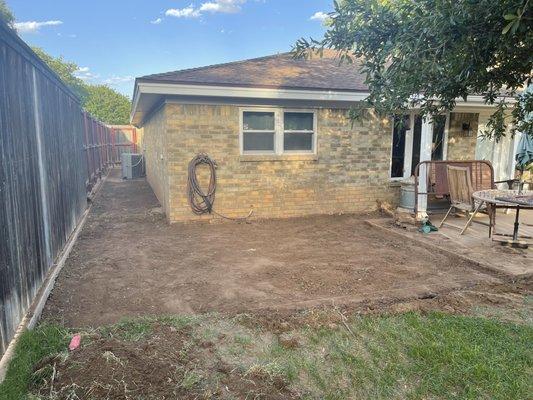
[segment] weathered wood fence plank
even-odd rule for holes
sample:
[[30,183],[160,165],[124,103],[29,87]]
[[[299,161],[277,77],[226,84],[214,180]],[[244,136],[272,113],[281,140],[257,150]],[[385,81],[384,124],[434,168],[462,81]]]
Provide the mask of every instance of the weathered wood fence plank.
[[112,156],[110,128],[96,120],[82,110],[79,100],[18,36],[0,21],[0,355],[4,352],[24,314],[28,309],[49,269],[78,223],[87,205],[87,191],[98,180],[109,164],[115,162]]

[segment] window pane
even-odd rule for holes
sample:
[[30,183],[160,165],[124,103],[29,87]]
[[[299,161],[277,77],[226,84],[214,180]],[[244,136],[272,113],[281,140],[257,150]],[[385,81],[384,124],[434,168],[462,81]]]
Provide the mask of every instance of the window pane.
[[392,154],[391,173],[391,177],[394,178],[403,177],[404,163],[405,146],[405,142],[406,130],[409,129],[409,116],[395,116],[394,121],[393,139],[392,146]]
[[285,112],[284,115],[284,130],[313,130],[313,113],[297,113]]
[[244,132],[243,135],[243,147],[244,151],[274,151],[274,133],[266,132]]
[[432,153],[431,160],[443,160],[443,145],[445,130],[446,120],[446,116],[442,115],[434,116],[433,130]]
[[313,151],[313,133],[290,133],[284,132],[284,150],[296,150]]
[[275,123],[274,122],[274,112],[243,112],[243,130],[274,130]]
[[420,115],[416,115],[415,118],[413,133],[412,161],[411,170],[411,175],[415,175],[414,174],[416,167],[420,161],[421,136],[422,122],[422,118]]

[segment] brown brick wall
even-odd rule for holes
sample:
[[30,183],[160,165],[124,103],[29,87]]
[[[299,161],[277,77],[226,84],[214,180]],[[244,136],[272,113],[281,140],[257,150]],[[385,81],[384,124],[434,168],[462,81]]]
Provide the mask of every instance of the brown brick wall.
[[163,107],[154,112],[150,118],[143,127],[143,140],[142,144],[145,158],[147,179],[166,214],[169,210],[168,205],[168,175],[166,147],[166,123],[165,108]]
[[[368,119],[353,126],[342,110],[321,109],[317,111],[318,156],[239,156],[239,107],[227,105],[188,105],[167,103],[164,108],[166,125],[156,115],[158,127],[166,130],[165,143],[169,187],[168,198],[168,216],[171,221],[198,219],[191,211],[186,197],[187,164],[198,152],[206,152],[218,163],[215,208],[218,212],[231,216],[245,216],[253,206],[255,216],[261,218],[356,212],[375,209],[377,200],[397,201],[397,189],[389,187],[389,172],[391,137],[391,126],[376,119]],[[161,184],[165,179],[165,171],[147,153],[147,168],[149,172],[149,180],[156,192],[161,190]],[[146,153],[155,152],[160,142],[145,128]],[[147,145],[152,139],[156,145]]]
[[[477,137],[478,135],[478,126],[479,114],[475,113],[450,113],[450,120],[448,138],[447,160],[464,160],[475,159]],[[470,123],[470,132],[463,131],[463,123]]]

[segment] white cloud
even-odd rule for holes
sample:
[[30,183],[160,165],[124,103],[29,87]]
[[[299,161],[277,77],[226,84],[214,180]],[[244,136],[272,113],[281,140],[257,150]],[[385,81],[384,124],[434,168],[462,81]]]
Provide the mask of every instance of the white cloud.
[[59,20],[52,20],[48,21],[33,21],[17,22],[13,25],[17,31],[21,33],[35,33],[39,31],[41,27],[50,26],[55,26],[63,24],[63,22]]
[[86,82],[90,82],[92,84],[102,84],[112,86],[116,86],[125,83],[133,82],[135,78],[130,75],[119,76],[121,75],[112,75],[107,77],[107,78],[96,73],[91,72],[91,68],[87,66],[83,66],[78,68],[79,69],[73,73],[78,78]]
[[214,0],[209,2],[203,3],[200,7],[200,11],[207,11],[215,13],[215,12],[226,13],[236,13],[241,11],[241,7],[247,0]]
[[84,81],[93,81],[99,78],[101,76],[100,75],[90,72],[90,68],[88,67],[79,67],[77,71],[73,74],[78,78]]
[[152,24],[160,24],[162,22],[162,18],[158,18],[149,22]]
[[330,18],[328,14],[321,11],[318,11],[310,17],[310,20],[317,20],[322,22]]
[[106,84],[111,86],[123,83],[131,82],[135,79],[133,76],[127,75],[125,76],[113,76],[109,78],[103,80],[102,83]]
[[187,7],[180,9],[170,9],[166,10],[165,15],[180,18],[196,18],[202,16],[204,12],[215,13],[239,13],[242,9],[242,5],[248,0],[213,0],[202,3],[199,7],[195,8],[192,4]]
[[170,9],[166,10],[165,15],[180,18],[195,18],[200,16],[201,14],[199,10],[194,8],[195,7],[191,4],[190,6],[180,9]]

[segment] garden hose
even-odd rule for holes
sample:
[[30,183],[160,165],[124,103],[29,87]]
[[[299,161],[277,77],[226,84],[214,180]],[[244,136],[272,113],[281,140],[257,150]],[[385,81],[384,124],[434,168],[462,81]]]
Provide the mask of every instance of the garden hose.
[[[216,176],[216,170],[217,166],[216,162],[204,153],[200,153],[193,158],[189,163],[188,168],[188,183],[187,181],[188,199],[189,203],[194,214],[198,215],[209,214],[214,214],[220,217],[231,220],[246,220],[254,213],[251,209],[247,216],[235,218],[225,216],[215,211],[213,207],[215,199],[217,181]],[[203,164],[209,166],[210,176],[207,192],[204,192],[198,181],[197,168]]]

